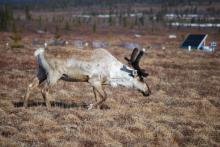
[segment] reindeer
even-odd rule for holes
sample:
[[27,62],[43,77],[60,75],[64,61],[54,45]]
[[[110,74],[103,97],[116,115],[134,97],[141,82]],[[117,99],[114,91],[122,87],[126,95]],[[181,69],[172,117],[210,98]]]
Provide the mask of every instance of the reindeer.
[[58,80],[62,80],[72,82],[87,82],[93,87],[93,91],[96,102],[88,106],[88,109],[96,108],[100,106],[107,98],[106,92],[103,88],[103,85],[109,85],[113,87],[117,87],[118,85],[139,90],[145,96],[149,96],[151,92],[147,83],[143,80],[148,74],[144,70],[139,67],[139,62],[144,53],[142,49],[141,51],[135,48],[132,54],[130,59],[125,58],[129,63],[133,67],[131,68],[128,66],[123,64],[119,61],[110,53],[104,49],[99,49],[93,50],[89,57],[85,58],[73,57],[73,54],[69,57],[63,58],[58,58],[54,56],[49,56],[45,52],[45,48],[39,48],[34,52],[38,66],[37,75],[28,86],[26,93],[24,97],[24,106],[27,107],[27,103],[30,93],[33,89],[37,87],[41,87],[41,92],[47,107],[47,108],[51,108],[50,102],[51,98],[49,94],[49,90],[56,84]]

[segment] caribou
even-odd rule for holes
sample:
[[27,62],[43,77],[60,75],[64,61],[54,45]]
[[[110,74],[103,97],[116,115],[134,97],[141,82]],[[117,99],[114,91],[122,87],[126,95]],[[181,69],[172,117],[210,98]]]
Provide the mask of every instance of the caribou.
[[37,87],[41,88],[41,93],[43,97],[46,104],[47,108],[51,108],[50,100],[51,102],[51,98],[49,94],[49,90],[56,84],[58,80],[62,80],[70,82],[88,82],[92,86],[94,95],[96,101],[88,106],[88,109],[97,108],[101,106],[107,98],[107,94],[103,88],[104,85],[109,85],[113,87],[122,86],[135,89],[141,92],[145,96],[149,96],[151,93],[150,89],[145,79],[149,75],[144,70],[140,68],[139,63],[141,58],[144,54],[144,50],[142,50],[135,48],[132,53],[130,59],[126,57],[124,58],[128,61],[128,65],[124,64],[114,57],[110,52],[105,49],[96,49],[92,51],[88,57],[74,57],[74,54],[71,54],[70,57],[58,58],[52,55],[49,56],[48,53],[45,53],[45,48],[38,48],[34,53],[36,59],[37,65],[37,74],[28,86],[24,98],[24,106],[27,107],[28,105],[28,99],[32,90]]

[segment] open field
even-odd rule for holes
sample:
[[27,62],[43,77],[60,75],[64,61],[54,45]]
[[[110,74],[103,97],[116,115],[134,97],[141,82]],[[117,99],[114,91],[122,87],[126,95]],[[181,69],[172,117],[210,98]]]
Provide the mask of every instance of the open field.
[[[60,80],[51,93],[53,100],[53,106],[51,110],[47,110],[43,103],[40,91],[36,89],[32,94],[29,101],[29,108],[25,109],[20,102],[30,79],[34,77],[36,64],[33,53],[37,46],[31,45],[33,38],[43,38],[47,39],[53,37],[52,35],[43,35],[26,33],[22,34],[24,46],[24,48],[6,49],[5,44],[8,40],[9,33],[0,33],[0,93],[0,146],[83,146],[87,147],[96,146],[110,146],[112,147],[125,146],[131,147],[136,146],[203,146],[211,147],[220,146],[220,51],[218,48],[215,53],[211,54],[196,51],[190,52],[178,48],[182,36],[186,32],[177,32],[178,39],[169,41],[168,36],[169,32],[161,30],[158,32],[143,32],[142,37],[137,38],[131,33],[121,33],[118,31],[111,30],[106,32],[94,34],[76,33],[61,36],[66,39],[73,39],[94,40],[99,39],[108,41],[110,45],[107,49],[122,62],[125,63],[124,56],[129,56],[132,50],[124,49],[115,45],[122,41],[130,41],[137,42],[146,46],[159,43],[166,47],[166,49],[156,48],[149,49],[144,57],[141,61],[141,66],[148,71],[150,75],[147,79],[153,93],[148,97],[144,97],[137,91],[121,87],[116,88],[106,87],[108,98],[105,104],[107,107],[103,109],[86,110],[86,105],[94,102],[92,88],[86,83],[65,83]],[[49,47],[48,52],[56,53],[61,50],[67,55],[70,52],[75,52],[78,50],[70,46],[63,47]],[[211,32],[210,39],[220,41],[220,35],[209,30]]]

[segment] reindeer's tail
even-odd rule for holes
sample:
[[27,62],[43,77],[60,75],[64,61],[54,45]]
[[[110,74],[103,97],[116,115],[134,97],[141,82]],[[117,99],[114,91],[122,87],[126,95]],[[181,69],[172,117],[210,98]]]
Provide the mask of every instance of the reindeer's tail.
[[48,63],[46,59],[45,60],[44,51],[45,51],[44,48],[38,48],[34,53],[35,56],[38,64],[40,68],[42,68],[47,72],[48,72],[50,68]]

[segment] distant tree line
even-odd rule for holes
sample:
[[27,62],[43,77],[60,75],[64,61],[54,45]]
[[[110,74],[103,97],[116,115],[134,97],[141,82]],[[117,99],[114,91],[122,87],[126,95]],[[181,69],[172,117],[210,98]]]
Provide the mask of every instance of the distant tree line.
[[[169,13],[173,13],[179,16],[190,14],[196,14],[200,13],[198,4],[194,5],[189,4],[196,3],[208,3],[212,4],[216,0],[174,0],[169,0],[107,0],[0,0],[0,31],[11,31],[16,32],[18,28],[23,28],[27,29],[29,25],[34,27],[28,28],[32,30],[37,29],[44,30],[56,28],[55,30],[62,29],[69,31],[73,30],[78,27],[87,25],[90,26],[92,31],[95,32],[99,30],[100,26],[115,26],[133,29],[134,28],[139,28],[143,27],[150,26],[154,27],[156,23],[161,24],[170,24],[174,21],[182,22],[189,21],[192,23],[201,23],[210,22],[210,20],[201,18],[194,19],[188,20],[181,19],[181,17],[174,20],[166,20],[165,15]],[[50,9],[74,7],[83,6],[92,6],[92,5],[104,7],[108,9],[104,9],[103,14],[107,14],[110,16],[106,18],[99,18],[98,15],[102,13],[102,12],[87,8],[86,12],[81,13],[91,16],[89,18],[77,16],[72,18],[72,15],[66,16],[50,16],[50,17],[42,15],[36,16],[30,14],[33,9]],[[137,12],[133,9],[129,5],[133,6],[134,3],[140,3],[144,4],[151,3],[159,4],[159,7],[157,9],[149,8],[140,12],[143,15],[137,15]],[[207,13],[212,14],[212,17],[220,13],[218,8],[215,9],[211,6],[206,9]],[[13,15],[13,9],[21,9],[24,13],[25,18],[20,19],[18,15]],[[113,6],[118,4],[127,4],[128,6],[123,9],[117,6],[115,7]],[[214,23],[219,23],[220,21],[216,19],[211,22]],[[191,5],[188,7],[181,7],[180,8],[181,4],[186,5]],[[130,14],[134,15],[136,16],[131,17]],[[180,7],[172,7],[176,5]]]
[[5,31],[6,29],[6,31],[10,29],[11,29],[12,25],[13,27],[14,20],[13,13],[12,9],[9,9],[11,8],[5,5],[2,6],[0,6],[0,31]]
[[108,7],[120,4],[125,4],[129,5],[138,4],[165,4],[169,6],[188,5],[195,4],[193,3],[202,4],[211,4],[215,2],[219,2],[219,0],[1,0],[0,3],[1,4],[8,4],[12,6],[13,8],[18,9],[23,9],[27,6],[32,9],[47,9],[66,8],[71,7],[90,6],[95,6]]

